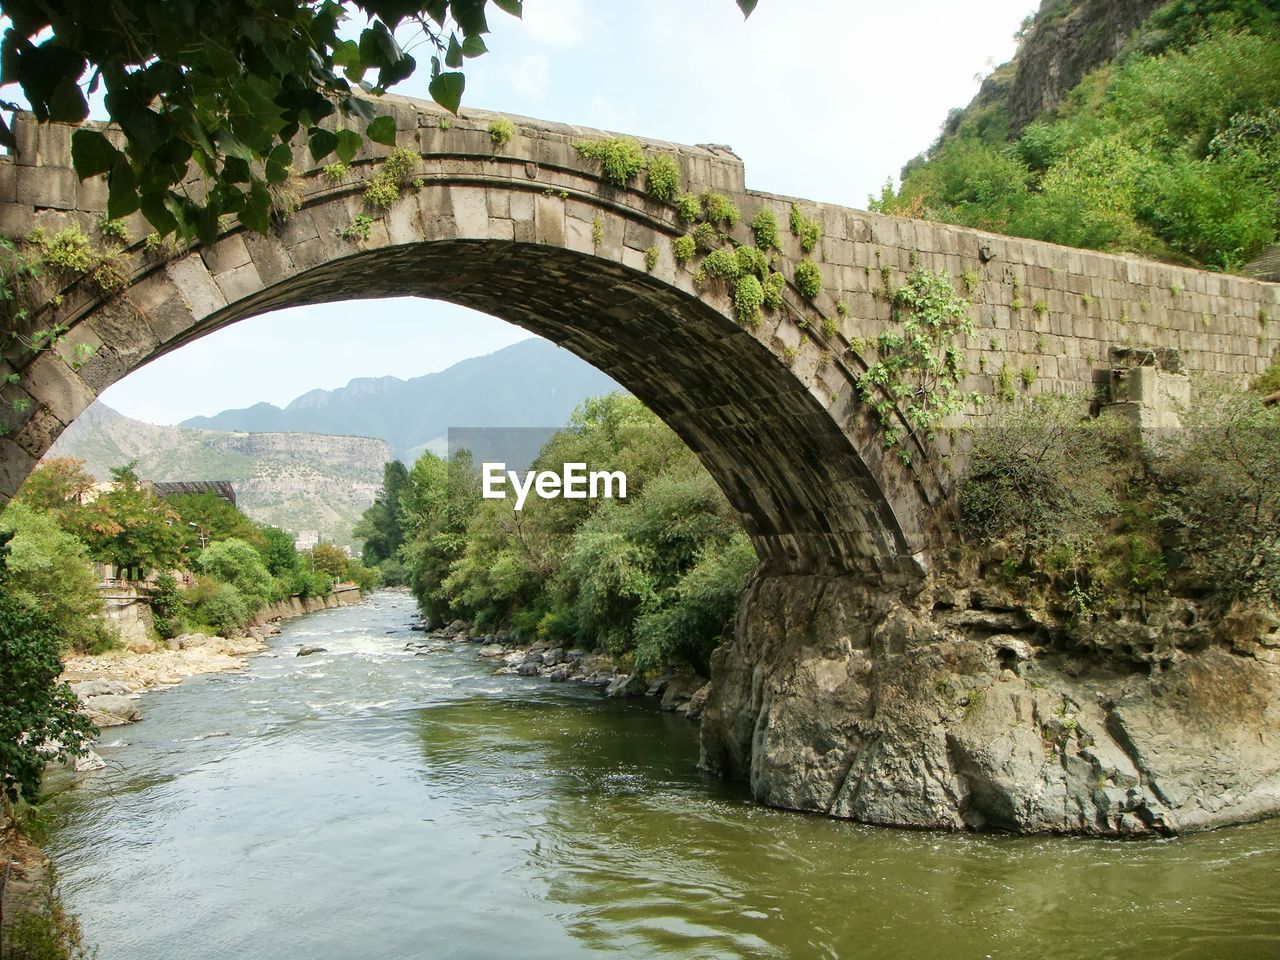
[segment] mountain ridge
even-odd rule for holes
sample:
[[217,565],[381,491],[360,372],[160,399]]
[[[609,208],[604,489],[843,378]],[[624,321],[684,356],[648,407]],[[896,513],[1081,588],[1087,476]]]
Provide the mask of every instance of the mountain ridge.
[[388,376],[354,378],[341,388],[309,390],[281,407],[266,402],[182,421],[180,427],[215,431],[268,432],[300,432],[369,437],[387,441],[397,459],[411,462],[425,449],[439,445],[450,427],[560,427],[584,398],[622,389],[612,380],[562,348],[536,337],[482,356],[464,359],[441,371],[409,379]]

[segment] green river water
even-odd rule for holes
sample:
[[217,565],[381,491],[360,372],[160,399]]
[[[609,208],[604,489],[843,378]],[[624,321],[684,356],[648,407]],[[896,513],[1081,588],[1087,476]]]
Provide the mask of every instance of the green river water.
[[[104,960],[347,960],[351,958],[800,958],[1280,958],[1280,821],[1171,840],[1136,842],[936,834],[873,828],[758,807],[743,790],[699,775],[695,725],[642,704],[605,701],[598,690],[491,674],[465,644],[422,657],[405,650],[413,608],[407,595],[386,591],[364,605],[315,614],[291,623],[242,674],[198,678],[143,699],[144,722],[106,731],[100,751],[111,766],[60,795],[48,848],[61,872],[64,896]],[[292,655],[300,643],[322,644],[329,652],[303,658]]]

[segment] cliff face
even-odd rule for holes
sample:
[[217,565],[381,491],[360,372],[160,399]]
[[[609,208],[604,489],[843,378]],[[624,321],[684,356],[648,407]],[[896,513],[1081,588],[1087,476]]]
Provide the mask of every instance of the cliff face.
[[944,127],[942,141],[955,134],[963,125],[974,124],[981,130],[987,128],[1013,140],[1033,121],[1056,108],[1088,73],[1120,56],[1134,33],[1164,0],[1044,0],[1025,28],[1015,58],[991,71],[974,100],[965,108],[954,111]]
[[1040,114],[1053,109],[1086,74],[1118,56],[1132,33],[1162,1],[1158,0],[1044,0],[1013,62],[1015,68],[1007,99],[1011,136],[1015,136]]
[[381,484],[383,464],[392,457],[386,441],[361,437],[289,433],[243,433],[151,425],[127,418],[97,402],[72,424],[50,451],[49,457],[75,457],[85,461],[87,470],[100,479],[107,478],[111,469],[136,460],[141,478],[159,481],[223,479],[234,482],[240,507],[253,519],[295,532],[314,529],[325,540],[342,544],[351,543],[351,531],[363,510],[371,505]]

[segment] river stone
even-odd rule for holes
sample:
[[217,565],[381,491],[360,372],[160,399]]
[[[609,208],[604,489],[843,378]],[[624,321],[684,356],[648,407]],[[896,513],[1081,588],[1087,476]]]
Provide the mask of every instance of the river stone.
[[491,658],[503,656],[506,652],[504,647],[498,644],[487,644],[479,648],[476,652],[478,657],[487,658]]
[[564,648],[556,647],[546,651],[542,656],[542,662],[548,666],[555,666],[564,661]]
[[97,727],[105,727],[120,725],[140,720],[141,714],[136,702],[128,696],[105,695],[89,697],[83,700],[84,711]]
[[72,767],[75,772],[90,772],[100,770],[106,768],[106,763],[101,756],[92,750],[86,750],[84,754],[73,758]]
[[539,665],[544,664],[545,660],[544,654],[539,650],[531,649],[526,651],[523,660],[524,663]]
[[548,679],[554,682],[563,682],[567,680],[569,676],[569,671],[567,667],[563,666],[557,666],[547,674]]
[[646,692],[648,684],[641,675],[616,675],[606,687],[605,695],[609,697],[628,697],[641,696]]
[[96,679],[72,684],[71,689],[79,699],[84,700],[91,697],[108,696],[127,696],[134,692],[130,684],[122,680]]
[[328,652],[327,649],[319,645],[303,645],[297,650],[296,657],[303,657]]
[[526,661],[521,663],[515,668],[515,672],[520,676],[527,677],[538,676],[540,671],[537,663],[530,661]]
[[680,674],[671,678],[666,685],[662,695],[661,708],[666,711],[675,711],[681,704],[686,704],[696,692],[706,686],[707,682],[705,678],[684,674]]

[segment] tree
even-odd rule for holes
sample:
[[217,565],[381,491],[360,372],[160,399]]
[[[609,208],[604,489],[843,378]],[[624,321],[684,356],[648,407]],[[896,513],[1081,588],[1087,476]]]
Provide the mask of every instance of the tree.
[[53,458],[44,462],[26,478],[14,499],[25,504],[37,512],[52,515],[63,529],[75,533],[83,522],[80,509],[95,486],[95,479],[84,470],[84,461],[71,458]]
[[267,526],[261,528],[262,544],[258,549],[269,572],[276,578],[287,578],[296,573],[299,568],[299,557],[293,536],[278,527]]
[[25,503],[13,502],[0,515],[0,530],[10,535],[7,584],[10,592],[42,611],[59,639],[61,649],[97,650],[110,644],[113,638],[102,618],[102,603],[86,548],[79,540],[60,529],[52,516],[38,513]]
[[315,546],[311,551],[313,568],[339,581],[345,580],[348,572],[349,559],[343,551],[334,545],[321,543]]
[[[464,60],[485,53],[490,6],[519,17],[523,0],[354,0],[350,5],[330,0],[230,0],[213,4],[182,0],[154,4],[132,0],[58,0],[48,3],[5,3],[10,25],[0,43],[0,85],[19,84],[37,119],[79,123],[89,115],[86,93],[104,90],[107,111],[124,135],[120,146],[97,130],[81,129],[72,138],[73,161],[80,178],[105,174],[109,187],[108,216],[115,218],[140,210],[159,233],[198,234],[206,244],[216,236],[219,216],[233,214],[252,229],[266,231],[271,211],[270,185],[286,181],[295,162],[291,141],[304,136],[311,159],[351,160],[364,141],[351,122],[366,122],[365,136],[379,143],[394,144],[396,129],[392,116],[376,116],[372,100],[414,73],[418,64],[401,40],[423,40],[432,52],[430,96],[456,113],[465,87]],[[192,162],[211,181],[202,200],[180,187]],[[343,36],[349,8],[367,20],[357,38]],[[16,146],[11,130],[0,123],[0,144]],[[755,7],[755,0],[737,0],[745,15]]]
[[179,520],[178,527],[183,539],[183,551],[190,556],[198,555],[210,542],[232,538],[243,540],[259,548],[266,544],[261,528],[230,503],[214,492],[172,495],[162,499],[176,513]]
[[179,515],[141,483],[132,463],[112,470],[113,487],[84,509],[85,522],[82,537],[94,559],[140,573],[173,568],[180,562],[184,537]]
[[51,759],[63,760],[83,754],[98,731],[77,709],[78,701],[68,685],[57,681],[62,671],[58,630],[44,612],[11,589],[7,567],[9,533],[0,533],[0,688],[5,692],[0,701],[0,795],[6,807],[22,799],[32,803],[38,796],[43,766]]
[[231,538],[211,543],[200,555],[197,562],[200,572],[221,582],[235,587],[253,612],[263,606],[272,595],[274,582],[258,551],[251,544],[239,539]]
[[353,532],[354,538],[363,541],[362,560],[367,565],[379,565],[396,556],[404,541],[404,509],[400,498],[409,481],[409,474],[405,465],[397,460],[384,464],[384,477],[382,485],[373,505],[364,512]]

